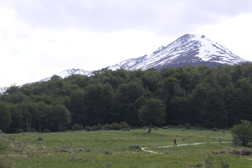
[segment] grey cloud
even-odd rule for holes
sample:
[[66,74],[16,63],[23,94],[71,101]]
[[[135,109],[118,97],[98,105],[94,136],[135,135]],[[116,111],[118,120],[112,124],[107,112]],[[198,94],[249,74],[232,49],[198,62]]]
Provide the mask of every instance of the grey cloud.
[[154,32],[157,34],[166,36],[175,35],[181,35],[181,33],[188,33],[196,27],[202,25],[215,23],[219,21],[220,16],[234,16],[245,13],[252,13],[252,0],[196,0],[179,0],[175,1],[171,0],[129,0],[125,1],[111,0],[87,0],[88,3],[82,3],[85,1],[77,0],[41,0],[39,4],[30,3],[33,1],[28,1],[24,3],[13,1],[8,4],[16,10],[20,19],[35,27],[46,27],[60,29],[64,29],[69,27],[73,27],[81,29],[85,29],[93,31],[108,32],[129,29],[149,30]]

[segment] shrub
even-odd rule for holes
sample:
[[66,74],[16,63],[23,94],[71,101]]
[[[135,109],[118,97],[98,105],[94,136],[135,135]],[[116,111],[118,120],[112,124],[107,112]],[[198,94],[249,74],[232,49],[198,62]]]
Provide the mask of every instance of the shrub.
[[83,126],[78,124],[77,122],[76,124],[72,126],[72,130],[83,130],[85,128]]
[[248,155],[252,154],[252,149],[248,148],[243,148],[241,151],[241,155],[242,155],[245,156],[243,155]]
[[113,130],[121,130],[121,125],[117,123],[113,123],[109,125],[109,128]]
[[129,146],[129,149],[140,149],[142,148],[138,145],[133,145]]
[[113,152],[108,150],[105,150],[104,153],[107,154],[113,154]]
[[46,133],[50,133],[52,131],[49,129],[45,128],[44,131]]
[[42,137],[38,137],[37,141],[38,140],[43,140],[43,138]]
[[71,152],[68,148],[64,147],[60,149],[60,152]]
[[229,160],[228,157],[225,156],[225,155],[221,155],[223,156],[219,157],[219,162],[220,160],[221,167],[225,168],[229,167],[228,160]]
[[104,127],[106,129],[104,130],[109,130],[110,128],[109,124],[107,122]]
[[92,130],[95,131],[100,130],[100,126],[96,125],[92,127]]
[[128,128],[129,126],[129,124],[125,121],[121,121],[120,124],[122,128]]
[[88,148],[84,151],[86,152],[90,152],[91,150],[92,149]]
[[85,129],[87,131],[91,131],[91,127],[90,126],[86,126]]
[[99,122],[97,126],[100,131],[103,126],[102,124],[101,124]]
[[24,132],[23,129],[18,129],[17,128],[16,133],[23,133]]
[[218,130],[215,126],[212,130],[215,132],[218,131]]
[[188,129],[192,128],[191,127],[189,123],[185,123],[185,127]]
[[241,124],[235,125],[231,128],[231,132],[233,136],[233,138],[239,139],[242,143],[243,146],[249,145],[248,144],[250,140],[251,142],[252,138],[252,126],[250,121],[245,120],[241,120]]
[[214,157],[212,155],[208,154],[204,156],[205,167],[213,167]]
[[230,152],[232,154],[239,155],[242,153],[238,150],[234,149]]

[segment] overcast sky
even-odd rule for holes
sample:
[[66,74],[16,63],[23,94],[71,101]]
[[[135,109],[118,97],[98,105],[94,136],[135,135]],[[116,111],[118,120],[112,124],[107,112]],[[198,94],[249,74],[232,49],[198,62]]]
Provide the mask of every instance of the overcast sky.
[[0,0],[0,87],[8,87],[15,83],[17,85],[34,82],[70,68],[78,68],[86,70],[97,70],[120,62],[124,60],[150,54],[160,46],[165,46],[182,35],[189,33],[194,33],[203,34],[212,41],[217,42],[225,46],[235,54],[245,59],[252,61],[252,0]]

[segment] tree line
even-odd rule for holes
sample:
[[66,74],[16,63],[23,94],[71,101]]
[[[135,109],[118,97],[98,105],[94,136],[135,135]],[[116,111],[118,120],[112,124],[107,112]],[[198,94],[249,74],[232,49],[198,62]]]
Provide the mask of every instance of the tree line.
[[72,128],[73,125],[78,124],[84,126],[91,126],[99,124],[127,122],[130,126],[142,126],[146,123],[141,112],[145,109],[154,109],[148,106],[148,102],[158,102],[162,108],[165,114],[160,116],[162,123],[153,121],[153,124],[170,125],[176,125],[188,123],[191,125],[211,128],[215,127],[220,128],[230,127],[239,123],[241,119],[252,121],[252,63],[247,63],[233,66],[229,65],[220,65],[212,68],[205,65],[201,65],[194,67],[188,65],[181,67],[158,70],[152,68],[144,71],[140,70],[128,71],[122,68],[115,71],[104,69],[93,71],[92,76],[72,75],[63,79],[58,76],[53,76],[49,81],[43,82],[39,82],[18,87],[14,85],[4,89],[5,93],[0,96],[0,129],[9,133],[16,132],[21,129],[25,131],[37,131],[42,132],[46,129],[53,131],[63,131]]

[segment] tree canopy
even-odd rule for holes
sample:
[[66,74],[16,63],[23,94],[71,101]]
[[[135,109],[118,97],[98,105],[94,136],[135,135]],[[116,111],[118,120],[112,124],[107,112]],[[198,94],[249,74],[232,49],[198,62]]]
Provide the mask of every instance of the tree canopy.
[[76,124],[84,126],[91,126],[99,124],[127,122],[132,126],[144,126],[148,120],[142,120],[143,117],[138,117],[140,111],[143,112],[151,109],[147,109],[148,105],[148,101],[159,103],[160,106],[155,106],[155,113],[161,106],[164,113],[161,118],[165,122],[151,121],[157,125],[175,125],[189,123],[191,125],[212,128],[224,128],[239,124],[241,119],[245,120],[252,121],[252,63],[247,63],[239,65],[220,65],[216,67],[209,67],[205,65],[201,65],[194,67],[188,65],[175,68],[166,68],[158,70],[152,68],[147,70],[128,71],[122,68],[114,71],[106,69],[95,71],[92,76],[76,75],[71,75],[65,78],[54,76],[47,81],[28,84],[19,87],[15,85],[5,88],[5,93],[0,95],[0,109],[2,124],[0,129],[10,133],[18,130],[29,131],[34,130],[42,132],[45,130],[58,131],[63,131],[71,128]]
[[146,124],[150,124],[149,130],[148,133],[151,133],[152,124],[154,123],[157,124],[163,123],[165,118],[165,107],[162,101],[158,99],[150,98],[145,101],[145,102],[139,110],[138,116],[141,122],[145,123]]

